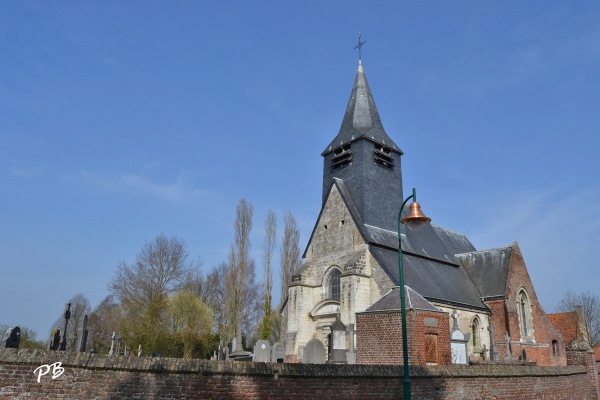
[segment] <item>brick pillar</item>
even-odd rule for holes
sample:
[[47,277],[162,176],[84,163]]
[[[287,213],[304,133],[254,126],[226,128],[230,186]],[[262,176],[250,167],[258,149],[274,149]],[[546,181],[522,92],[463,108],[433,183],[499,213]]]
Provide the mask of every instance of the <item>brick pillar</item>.
[[594,352],[587,349],[580,349],[574,350],[570,349],[566,351],[567,365],[582,365],[588,370],[589,394],[589,399],[600,400],[600,383],[598,377],[598,370],[596,365]]

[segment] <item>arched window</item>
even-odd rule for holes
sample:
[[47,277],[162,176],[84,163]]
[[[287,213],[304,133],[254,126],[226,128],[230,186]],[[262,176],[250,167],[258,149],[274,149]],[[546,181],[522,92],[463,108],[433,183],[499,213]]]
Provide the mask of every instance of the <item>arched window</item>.
[[553,356],[557,356],[559,352],[558,347],[558,342],[556,340],[552,340],[552,354]]
[[530,301],[527,294],[524,289],[521,289],[517,297],[517,306],[518,310],[519,320],[521,339],[532,340],[533,338],[533,329],[531,313],[531,306]]
[[331,273],[330,272],[328,283],[328,294],[330,299],[340,300],[340,279],[341,271],[335,267]]
[[481,346],[479,333],[480,331],[480,322],[478,317],[473,318],[472,327],[472,342],[473,348],[475,348],[479,346]]

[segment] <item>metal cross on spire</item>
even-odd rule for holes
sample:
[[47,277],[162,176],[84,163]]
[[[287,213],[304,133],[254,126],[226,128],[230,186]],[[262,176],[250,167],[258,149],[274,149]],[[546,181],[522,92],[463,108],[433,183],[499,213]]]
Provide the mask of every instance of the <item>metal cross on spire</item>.
[[358,45],[353,48],[356,49],[358,48],[359,52],[359,60],[361,60],[362,59],[361,54],[361,47],[367,42],[365,41],[360,42],[362,41],[361,40],[362,35],[359,31],[358,40]]

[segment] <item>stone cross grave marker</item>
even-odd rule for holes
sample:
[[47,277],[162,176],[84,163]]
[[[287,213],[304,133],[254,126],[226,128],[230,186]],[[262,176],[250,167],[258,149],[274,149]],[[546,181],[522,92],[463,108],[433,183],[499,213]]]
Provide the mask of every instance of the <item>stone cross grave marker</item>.
[[270,343],[266,340],[258,340],[254,347],[254,360],[252,361],[259,362],[270,362],[271,354],[271,348]]
[[323,343],[318,339],[311,339],[306,345],[304,351],[304,363],[311,364],[325,364],[326,352]]
[[283,363],[285,358],[285,350],[283,344],[280,342],[275,342],[272,347],[271,360],[271,362],[276,363]]
[[504,338],[505,342],[505,360],[508,361],[512,360],[510,345],[510,337],[508,334],[508,332],[505,332]]
[[460,331],[458,324],[458,315],[455,310],[452,316],[453,320],[453,325],[451,333],[451,355],[453,364],[467,364],[467,343],[468,341],[465,334]]
[[84,317],[82,326],[78,340],[77,347],[77,351],[81,352],[85,352],[86,344],[87,346],[88,331],[87,327],[88,323],[88,317],[87,313]]

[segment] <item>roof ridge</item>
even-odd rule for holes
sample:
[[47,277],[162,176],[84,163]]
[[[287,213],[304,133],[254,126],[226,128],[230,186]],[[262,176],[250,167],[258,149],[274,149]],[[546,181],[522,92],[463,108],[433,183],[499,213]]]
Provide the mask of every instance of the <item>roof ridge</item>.
[[466,234],[444,227],[443,226],[432,223],[429,223],[433,226],[437,228],[460,235],[465,236],[466,238]]
[[513,245],[506,245],[508,246],[504,246],[486,249],[473,251],[468,252],[460,253],[455,254],[455,256],[465,255],[478,253],[482,253],[489,252],[494,250],[511,249],[512,249]]

